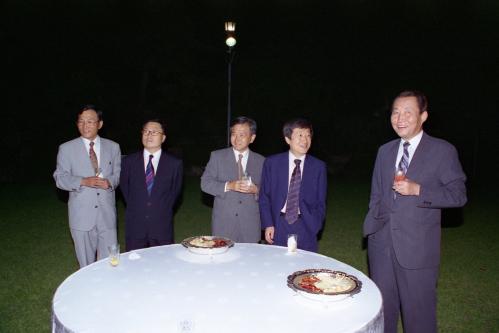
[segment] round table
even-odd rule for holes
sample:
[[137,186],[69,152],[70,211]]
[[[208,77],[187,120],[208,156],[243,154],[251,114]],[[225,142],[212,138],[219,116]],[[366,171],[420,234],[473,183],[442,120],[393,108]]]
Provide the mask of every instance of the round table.
[[[211,255],[193,254],[179,244],[138,250],[138,259],[128,253],[122,254],[119,266],[113,268],[106,258],[81,269],[70,276],[58,287],[53,299],[52,322],[53,332],[211,332],[215,333],[232,332],[383,332],[382,297],[375,284],[361,272],[348,265],[326,256],[300,250],[295,254],[289,254],[285,247],[239,243],[222,254]],[[307,298],[287,287],[287,276],[296,271],[312,268],[323,268],[342,271],[355,276],[362,282],[361,293],[335,301],[320,301]]]

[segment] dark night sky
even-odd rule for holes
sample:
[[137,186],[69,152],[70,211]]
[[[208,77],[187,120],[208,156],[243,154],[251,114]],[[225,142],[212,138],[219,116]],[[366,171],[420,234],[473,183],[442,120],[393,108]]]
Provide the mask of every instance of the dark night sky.
[[[2,140],[2,150],[12,156],[13,166],[3,166],[1,181],[10,181],[19,170],[32,174],[34,179],[48,179],[54,170],[57,145],[78,135],[73,121],[80,105],[93,102],[105,111],[105,126],[103,135],[120,143],[125,154],[139,148],[139,131],[142,119],[155,115],[165,118],[168,124],[168,146],[183,156],[187,165],[204,165],[210,151],[225,145],[227,68],[223,24],[229,17],[237,22],[238,41],[233,68],[233,114],[254,117],[259,125],[258,137],[252,148],[266,155],[284,149],[280,131],[283,121],[293,116],[305,116],[315,122],[314,153],[333,165],[346,159],[348,169],[358,166],[369,175],[377,146],[394,137],[388,122],[388,110],[392,97],[403,88],[417,88],[426,92],[430,101],[430,117],[426,127],[429,133],[446,139],[456,144],[468,175],[476,177],[492,167],[486,152],[499,147],[497,140],[499,81],[499,2],[479,0],[468,1],[394,0],[377,1],[359,0],[324,1],[102,1],[12,1],[6,1],[2,9],[1,31],[4,48],[6,70],[2,76],[7,84],[7,104],[3,119],[7,134]],[[492,166],[499,166],[495,156]]]

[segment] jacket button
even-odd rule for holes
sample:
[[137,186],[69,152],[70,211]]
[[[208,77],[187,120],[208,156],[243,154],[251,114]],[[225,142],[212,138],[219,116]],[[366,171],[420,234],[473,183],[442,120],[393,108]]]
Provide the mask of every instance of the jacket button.
[[98,208],[98,206],[96,204],[94,208]]
[[239,204],[242,204],[242,201],[239,201]]
[[238,216],[238,213],[236,213],[235,216]]
[[97,193],[98,197],[100,194],[101,193]]

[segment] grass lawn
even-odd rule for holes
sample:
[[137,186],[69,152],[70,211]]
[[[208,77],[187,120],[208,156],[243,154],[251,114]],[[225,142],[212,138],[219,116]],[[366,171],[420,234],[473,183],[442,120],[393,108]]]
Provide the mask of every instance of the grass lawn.
[[[52,183],[43,184],[1,185],[0,193],[0,332],[50,332],[51,300],[58,285],[70,274],[78,269],[67,223],[67,208]],[[462,211],[458,210],[446,215],[445,226],[443,230],[442,261],[439,283],[439,301],[438,308],[439,328],[440,332],[499,332],[499,262],[496,257],[499,253],[499,206],[496,198],[479,194],[473,191],[468,204]],[[363,219],[366,212],[369,192],[368,182],[333,178],[330,182],[327,219],[320,243],[320,252],[367,272],[366,255],[361,234]],[[189,236],[200,234],[209,234],[211,209],[203,203],[203,197],[199,188],[199,180],[195,178],[186,178],[183,200],[175,218],[175,240],[179,241]],[[119,240],[124,245],[123,224],[123,205],[119,202]]]

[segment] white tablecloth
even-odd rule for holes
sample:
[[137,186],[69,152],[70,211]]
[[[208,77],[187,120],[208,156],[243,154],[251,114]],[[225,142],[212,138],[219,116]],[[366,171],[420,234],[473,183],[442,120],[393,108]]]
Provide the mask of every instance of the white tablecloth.
[[[130,261],[129,254],[122,254],[119,267],[111,267],[107,259],[94,263],[72,274],[58,288],[53,299],[53,332],[145,332],[217,332],[287,332],[383,332],[382,298],[379,291],[372,281],[361,272],[337,260],[321,255],[299,250],[297,254],[287,254],[287,248],[275,246],[252,244],[237,244],[226,253],[212,256],[193,254],[180,245],[161,246],[137,251],[142,258]],[[360,293],[342,300],[325,302],[307,299],[287,286],[287,276],[296,271],[311,268],[324,268],[343,271],[357,277],[363,284]]]

